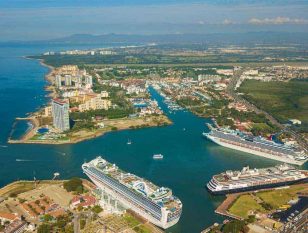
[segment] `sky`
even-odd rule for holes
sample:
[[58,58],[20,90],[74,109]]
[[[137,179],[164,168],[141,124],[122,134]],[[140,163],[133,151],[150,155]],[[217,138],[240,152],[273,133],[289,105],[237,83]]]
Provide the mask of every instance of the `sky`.
[[121,34],[159,34],[237,32],[268,31],[308,32],[308,0],[261,0],[257,1],[251,0],[181,0],[0,0],[0,41],[25,40],[41,40],[65,37],[74,34],[92,34],[96,35],[112,33]]

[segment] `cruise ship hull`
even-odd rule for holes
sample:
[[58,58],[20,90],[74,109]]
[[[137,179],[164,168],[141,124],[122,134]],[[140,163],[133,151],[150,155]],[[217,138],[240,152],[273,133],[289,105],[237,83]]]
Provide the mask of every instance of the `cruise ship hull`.
[[130,201],[127,198],[108,186],[109,185],[105,183],[93,176],[85,170],[84,169],[85,174],[103,191],[109,195],[113,196],[116,199],[121,203],[124,207],[133,211],[145,219],[159,227],[166,229],[174,225],[179,221],[180,217],[176,218],[171,221],[167,222],[168,221],[161,221],[155,218],[151,215],[145,210],[135,205]]
[[277,156],[267,153],[261,151],[255,150],[248,148],[231,144],[224,142],[218,138],[207,134],[204,134],[206,138],[207,138],[213,142],[224,147],[248,153],[266,158],[282,162],[297,165],[301,165],[305,163],[305,161],[296,160],[289,158],[278,156]]
[[304,179],[290,181],[286,181],[277,183],[266,184],[254,186],[242,187],[232,189],[216,190],[210,189],[207,183],[206,187],[207,189],[211,194],[216,195],[223,195],[233,193],[243,192],[248,191],[252,191],[264,189],[280,187],[289,185],[294,184],[300,183],[304,183],[308,182],[308,178],[302,178]]

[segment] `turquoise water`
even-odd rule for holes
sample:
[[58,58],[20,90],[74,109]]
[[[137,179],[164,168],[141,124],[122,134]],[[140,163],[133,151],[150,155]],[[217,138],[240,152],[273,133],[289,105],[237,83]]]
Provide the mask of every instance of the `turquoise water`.
[[[174,114],[167,114],[173,122],[172,126],[112,132],[100,137],[73,145],[7,145],[6,140],[10,133],[15,117],[22,117],[46,103],[44,87],[46,83],[43,76],[49,71],[36,61],[24,59],[20,56],[51,50],[60,50],[60,47],[46,47],[38,45],[29,47],[21,46],[4,46],[0,47],[0,154],[0,187],[17,179],[33,179],[33,173],[39,179],[51,179],[54,172],[59,172],[62,178],[68,178],[74,176],[83,176],[80,166],[85,160],[89,161],[98,155],[102,155],[108,160],[119,165],[122,169],[146,178],[159,185],[171,187],[175,195],[179,197],[183,203],[183,213],[179,223],[175,226],[167,230],[167,232],[199,232],[206,227],[222,218],[214,213],[215,209],[223,199],[223,197],[214,197],[207,193],[204,186],[213,174],[229,169],[240,169],[247,164],[253,167],[260,167],[273,165],[277,162],[223,148],[205,140],[200,134],[206,129],[204,123],[208,120],[199,118],[188,112],[178,112]],[[153,98],[157,99],[162,108],[166,111],[166,106],[162,103],[162,99],[155,91],[151,90]],[[152,154],[160,153],[164,155],[164,159],[160,161],[152,160]],[[132,141],[132,145],[127,145],[128,138]]]

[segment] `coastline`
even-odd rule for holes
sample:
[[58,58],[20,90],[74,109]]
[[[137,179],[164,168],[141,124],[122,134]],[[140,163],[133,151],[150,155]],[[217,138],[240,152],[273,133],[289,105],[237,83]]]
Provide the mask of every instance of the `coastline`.
[[[139,124],[139,122],[134,119],[133,120],[125,119],[108,120],[109,125],[105,128],[99,129],[93,131],[82,130],[71,133],[74,135],[70,136],[68,140],[29,140],[35,135],[30,134],[30,132],[36,132],[37,128],[34,128],[25,135],[19,140],[9,140],[8,143],[13,144],[47,144],[54,145],[71,144],[75,144],[84,141],[96,138],[102,136],[107,133],[112,132],[127,130],[134,130],[143,128],[154,127],[161,127],[173,124],[173,123],[170,119],[163,115],[159,118],[165,118],[158,124],[154,124],[154,120],[153,120],[147,124]],[[122,125],[118,126],[118,121],[125,122]],[[112,127],[116,127],[116,124],[118,129],[112,129]],[[31,136],[23,137],[27,135],[33,135]],[[145,120],[143,118],[139,120]]]
[[[32,122],[33,128],[26,132],[24,134],[20,139],[15,140],[8,138],[7,143],[12,144],[49,144],[53,145],[70,144],[75,144],[87,140],[102,136],[106,133],[114,131],[130,130],[149,127],[156,127],[170,125],[172,124],[172,121],[165,115],[144,117],[140,118],[133,118],[111,119],[104,121],[107,123],[107,127],[101,128],[103,129],[89,130],[84,129],[74,132],[70,132],[67,139],[63,140],[55,139],[48,139],[42,140],[39,139],[31,140],[36,134],[40,126],[41,126],[38,117],[37,119],[38,114],[43,110],[41,106],[37,111],[25,118],[17,117],[16,120],[28,120]],[[44,88],[48,93],[49,98],[57,98],[57,93],[54,86],[52,85],[53,79],[52,80],[53,73],[56,68],[45,63],[43,59],[34,59],[39,61],[40,65],[47,67],[49,69],[48,73],[43,78],[49,83]],[[34,60],[26,56],[22,58]]]

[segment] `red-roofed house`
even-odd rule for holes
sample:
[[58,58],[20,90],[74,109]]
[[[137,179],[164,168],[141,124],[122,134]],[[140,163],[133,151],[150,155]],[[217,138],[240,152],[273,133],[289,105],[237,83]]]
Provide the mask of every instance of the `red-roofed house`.
[[21,218],[17,215],[19,214],[14,213],[2,212],[1,210],[0,215],[0,224],[1,222],[3,223],[7,221],[11,222],[15,220],[19,220]]
[[81,206],[81,207],[85,207],[94,206],[97,202],[96,198],[93,196],[88,195],[82,196],[83,195],[79,195],[74,197],[73,198],[71,201],[71,208],[75,208]]

